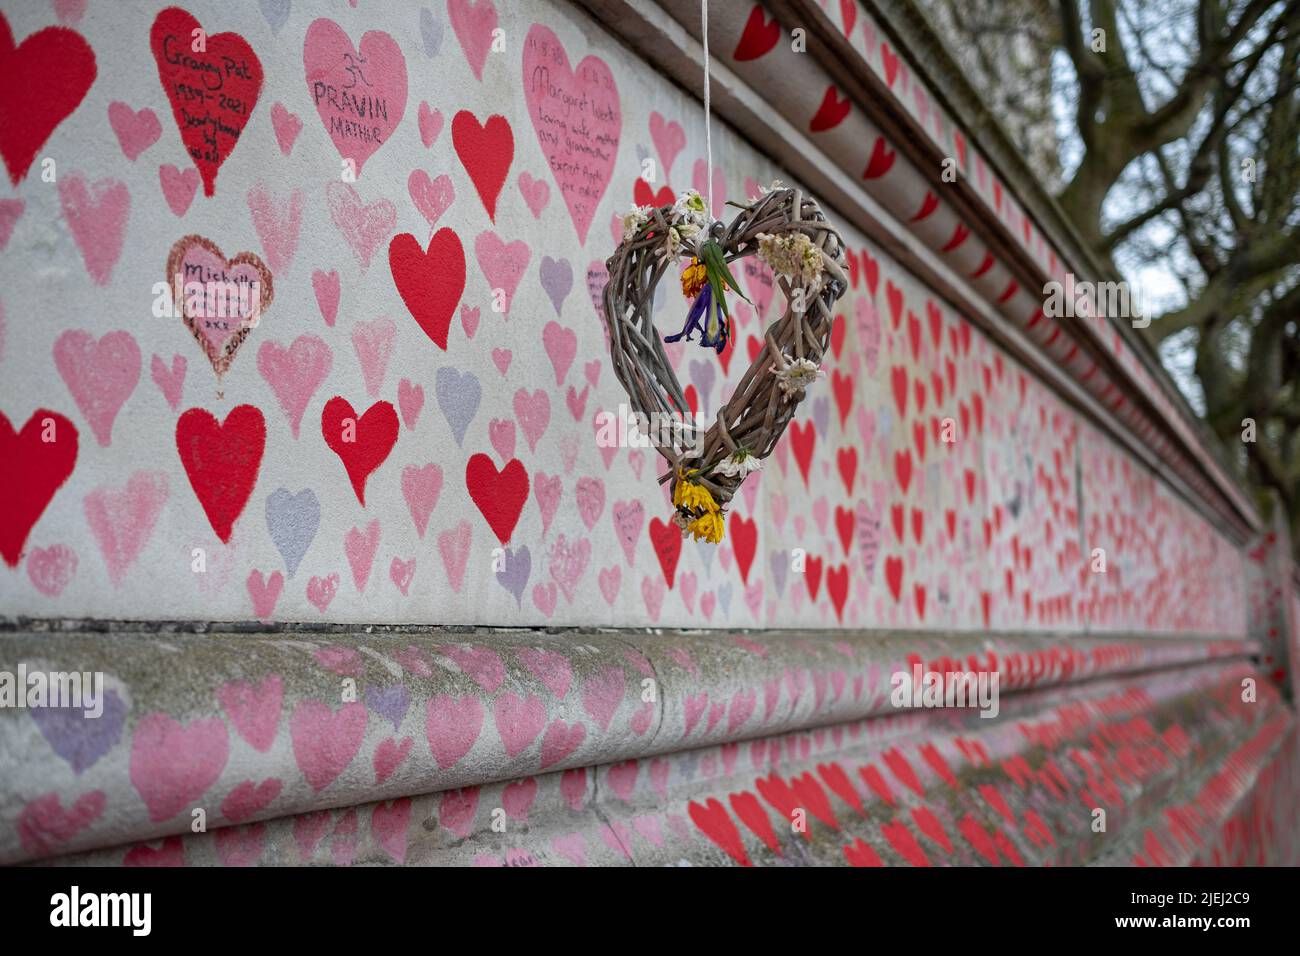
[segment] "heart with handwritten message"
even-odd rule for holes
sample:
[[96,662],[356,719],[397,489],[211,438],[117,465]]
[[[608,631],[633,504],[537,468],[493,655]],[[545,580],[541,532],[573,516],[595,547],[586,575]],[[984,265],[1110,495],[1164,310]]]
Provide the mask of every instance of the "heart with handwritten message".
[[621,110],[618,90],[610,67],[598,57],[590,54],[573,69],[561,42],[549,28],[535,23],[525,39],[523,59],[523,80],[528,111],[543,152],[554,175],[581,242],[585,242],[598,205],[609,185],[621,135]]
[[232,32],[207,35],[203,49],[195,50],[194,31],[203,32],[199,22],[184,9],[170,7],[159,13],[152,26],[150,40],[161,83],[167,96],[185,149],[203,180],[205,196],[214,196],[217,173],[237,144],[260,97],[264,76],[260,61],[244,37]]
[[198,235],[189,235],[177,241],[169,254],[165,277],[174,299],[174,307],[198,342],[219,378],[227,371],[241,345],[269,307],[273,297],[273,281],[270,271],[255,253],[243,252],[228,260],[214,242]]

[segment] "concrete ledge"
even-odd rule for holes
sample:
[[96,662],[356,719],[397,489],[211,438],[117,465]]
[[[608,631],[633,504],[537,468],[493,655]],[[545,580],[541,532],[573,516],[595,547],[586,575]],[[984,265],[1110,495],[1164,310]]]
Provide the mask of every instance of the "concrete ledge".
[[[1241,702],[1241,680],[1254,672],[1240,661],[1212,661],[1155,674],[1131,674],[1075,685],[1064,702],[1061,687],[1008,695],[1002,719],[986,721],[968,712],[936,711],[877,717],[736,743],[314,813],[57,859],[54,863],[80,865],[481,865],[1072,865],[1101,862],[1153,863],[1209,861],[1212,847],[1227,843],[1251,862],[1283,863],[1296,861],[1295,829],[1276,834],[1241,822],[1241,807],[1296,794],[1293,781],[1279,779],[1278,760],[1295,749],[1293,719],[1269,684],[1255,703]],[[1186,804],[1197,807],[1195,816],[1169,812]],[[1093,828],[1102,809],[1105,830]],[[1290,790],[1263,790],[1271,781]]]
[[94,721],[73,710],[0,708],[0,751],[6,755],[0,786],[0,862],[10,863],[189,832],[197,809],[211,828],[530,777],[534,774],[622,762],[891,714],[890,676],[918,664],[938,672],[969,670],[997,673],[1003,700],[1017,692],[1148,670],[1246,658],[1255,645],[1234,640],[1016,635],[789,632],[457,632],[430,628],[408,631],[248,634],[26,632],[0,635],[0,671],[103,672],[106,712]]

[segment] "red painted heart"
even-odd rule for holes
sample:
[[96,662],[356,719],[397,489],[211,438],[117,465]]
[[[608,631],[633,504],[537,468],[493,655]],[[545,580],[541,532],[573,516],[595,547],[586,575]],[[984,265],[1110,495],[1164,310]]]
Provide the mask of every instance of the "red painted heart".
[[466,485],[472,499],[503,546],[508,543],[521,513],[529,491],[529,479],[526,469],[518,459],[511,459],[499,472],[489,455],[477,453],[470,457],[466,467]]
[[14,186],[25,177],[37,153],[46,143],[54,131],[81,103],[97,76],[96,60],[92,49],[79,33],[63,27],[49,27],[31,35],[15,47],[11,27],[0,12],[0,88],[5,92],[0,98],[0,151]]
[[21,430],[16,432],[5,415],[0,412],[0,498],[5,504],[0,510],[0,555],[12,568],[17,566],[29,533],[52,499],[74,470],[78,449],[78,431],[64,415],[38,408],[31,416]]
[[443,228],[433,235],[427,249],[422,248],[413,235],[406,233],[395,236],[389,246],[390,269],[398,291],[412,316],[432,341],[443,350],[447,350],[447,335],[451,320],[465,287],[467,262],[459,236],[449,228]]
[[266,430],[263,413],[254,406],[245,404],[234,407],[222,422],[205,409],[191,408],[181,415],[176,426],[177,449],[191,485],[214,531],[223,543],[228,543],[235,522],[241,514],[256,484],[265,446]]
[[185,10],[171,6],[160,13],[153,23],[150,40],[160,79],[184,145],[203,179],[205,196],[213,196],[218,171],[237,144],[258,101],[264,80],[261,62],[243,37],[233,32],[207,35],[204,49],[195,50],[194,31],[202,29],[198,21]]
[[375,402],[363,415],[358,416],[350,402],[338,395],[326,402],[322,414],[322,434],[328,447],[337,454],[344,466],[359,502],[365,507],[365,487],[367,479],[389,455],[398,437],[399,427],[398,417],[393,405],[386,401]]
[[491,115],[483,125],[470,111],[462,110],[455,115],[452,122],[452,136],[454,148],[476,189],[491,220],[495,221],[496,204],[514,157],[514,138],[509,122],[501,115]]

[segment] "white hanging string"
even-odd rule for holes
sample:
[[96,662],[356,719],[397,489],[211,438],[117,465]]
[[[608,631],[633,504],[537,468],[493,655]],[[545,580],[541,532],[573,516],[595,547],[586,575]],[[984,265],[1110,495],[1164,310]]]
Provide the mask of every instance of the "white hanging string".
[[706,141],[706,177],[707,211],[711,223],[714,219],[713,188],[713,169],[711,135],[711,100],[710,61],[708,37],[708,0],[701,0],[702,38],[704,65],[704,90],[703,95]]

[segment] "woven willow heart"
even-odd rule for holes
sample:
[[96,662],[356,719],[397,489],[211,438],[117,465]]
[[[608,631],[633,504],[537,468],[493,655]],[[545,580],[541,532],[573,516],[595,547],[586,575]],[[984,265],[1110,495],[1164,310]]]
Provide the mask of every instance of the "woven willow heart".
[[677,206],[665,206],[649,211],[643,223],[621,243],[606,264],[610,276],[602,297],[614,370],[628,394],[632,411],[643,421],[658,422],[675,418],[683,427],[664,432],[669,440],[655,442],[670,468],[659,482],[671,481],[678,526],[714,542],[722,537],[723,515],[748,469],[727,468],[726,461],[767,458],[789,423],[822,361],[831,335],[834,305],[848,288],[843,269],[844,244],[815,201],[794,188],[776,188],[741,208],[729,227],[714,222],[710,234],[680,239],[680,255],[697,258],[707,238],[718,241],[728,263],[759,253],[761,244],[804,235],[811,243],[802,248],[812,258],[814,274],[773,270],[786,301],[785,312],[765,330],[764,346],[699,442],[693,423],[684,420],[688,405],[676,374],[668,360],[652,317],[655,288],[677,259],[664,253],[670,229],[681,220]]

